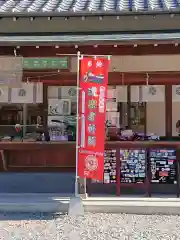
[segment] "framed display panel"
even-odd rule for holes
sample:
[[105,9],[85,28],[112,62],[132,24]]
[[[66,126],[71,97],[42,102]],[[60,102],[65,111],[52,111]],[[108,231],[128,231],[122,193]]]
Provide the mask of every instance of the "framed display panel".
[[72,87],[66,86],[62,86],[61,88],[60,86],[61,94],[61,98],[64,99],[69,99],[73,102],[77,102],[77,87],[75,86],[70,86]]
[[61,95],[60,94],[61,88],[57,86],[48,86],[48,90],[46,91],[48,91],[47,96],[48,94],[48,99],[60,99],[61,97],[60,98]]
[[11,101],[9,102],[14,103],[35,103],[35,99],[34,88],[35,85],[32,83],[22,83],[22,87],[20,88],[12,88],[11,91]]
[[[41,83],[22,83],[22,86],[19,88],[14,88],[6,89],[6,94],[8,95],[7,91],[8,93],[9,91],[8,101],[11,103],[18,103],[25,104],[23,103],[32,104],[39,103],[43,103],[43,84]],[[7,99],[7,96],[6,97]]]
[[176,150],[172,149],[151,149],[149,152],[150,163],[151,177],[151,183],[156,184],[177,184],[177,167],[176,154]]
[[146,177],[146,165],[147,157],[146,150],[144,149],[120,149],[120,182],[123,183],[131,184],[140,183],[145,183]]
[[[59,116],[55,115],[57,116],[48,116],[48,129],[51,141],[60,141],[64,140],[67,141],[68,139],[68,134],[70,130],[68,130],[68,126],[69,126],[73,127],[70,129],[76,129],[76,116]],[[72,131],[71,134],[73,135],[76,133]]]
[[142,91],[142,102],[164,102],[165,98],[165,86],[161,85],[146,85],[148,86],[143,86]]
[[180,102],[180,85],[172,85],[172,102]]
[[70,115],[71,111],[71,100],[67,99],[61,99],[61,114],[64,115]]
[[64,128],[65,127],[56,126],[52,126],[48,128],[50,139],[52,141],[68,141],[68,138],[67,133]]
[[116,151],[115,149],[111,149],[109,150],[105,150],[104,155],[104,178],[103,182],[102,181],[100,182],[101,181],[92,180],[92,183],[101,183],[108,184],[112,183],[116,183]]
[[106,150],[104,154],[104,183],[116,183],[116,150]]
[[71,111],[71,101],[68,99],[60,99],[62,100],[56,99],[49,99],[48,102],[48,115],[51,116],[57,116],[66,115],[70,115]]

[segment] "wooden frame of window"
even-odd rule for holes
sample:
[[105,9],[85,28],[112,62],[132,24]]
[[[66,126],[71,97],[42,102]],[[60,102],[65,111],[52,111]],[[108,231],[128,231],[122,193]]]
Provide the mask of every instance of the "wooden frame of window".
[[[171,137],[172,135],[172,85],[165,83],[163,84],[163,79],[162,81],[161,76],[159,81],[157,81],[157,85],[161,85],[165,85],[165,117],[165,133],[167,137]],[[63,80],[62,84],[57,83],[49,84],[43,84],[43,100],[44,110],[43,114],[45,121],[45,128],[47,125],[47,115],[48,103],[48,99],[47,92],[48,86],[69,86],[69,84],[66,84]],[[131,113],[130,105],[131,93],[130,88],[132,85],[130,84],[128,85],[127,86],[127,102],[128,106],[127,111],[129,117]],[[147,130],[147,114],[145,110],[145,124],[144,128],[145,134]],[[110,82],[110,85],[118,85],[118,81],[112,81],[114,82]],[[128,126],[131,126],[131,120],[128,116]],[[122,114],[120,114],[120,124],[122,121]],[[136,85],[144,85],[145,83],[146,82],[142,83],[142,82]],[[118,108],[119,108],[119,111],[121,111],[121,103]],[[121,81],[119,81],[119,85],[122,85]],[[155,84],[155,82],[150,82],[150,84]],[[70,84],[70,85],[74,86],[74,82],[73,84]],[[131,81],[133,82],[133,76]],[[145,105],[145,109],[146,109],[146,103]]]

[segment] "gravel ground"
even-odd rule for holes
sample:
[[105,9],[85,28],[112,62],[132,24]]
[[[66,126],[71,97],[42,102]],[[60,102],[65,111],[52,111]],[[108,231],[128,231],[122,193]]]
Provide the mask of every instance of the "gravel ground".
[[141,240],[175,240],[180,239],[180,216],[176,216],[138,215],[114,214],[86,214],[82,217],[71,218],[65,215],[55,216],[37,213],[35,214],[0,214],[0,239],[11,240],[77,240]]

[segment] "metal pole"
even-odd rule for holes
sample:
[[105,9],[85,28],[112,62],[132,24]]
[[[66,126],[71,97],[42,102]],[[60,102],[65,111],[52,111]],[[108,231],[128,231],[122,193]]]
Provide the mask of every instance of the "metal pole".
[[[111,56],[112,55],[92,55],[86,54],[82,54],[83,56],[88,57],[96,57],[94,58],[99,57],[108,57],[109,60]],[[58,53],[55,55],[60,56],[77,56],[77,54],[58,54]]]
[[77,57],[77,105],[76,120],[77,118],[76,123],[76,168],[75,185],[75,196],[78,197],[79,195],[79,190],[78,186],[79,184],[78,167],[78,151],[79,147],[78,143],[79,137],[78,138],[79,132],[79,88],[80,72],[80,59],[81,55],[79,51],[78,51],[76,55]]

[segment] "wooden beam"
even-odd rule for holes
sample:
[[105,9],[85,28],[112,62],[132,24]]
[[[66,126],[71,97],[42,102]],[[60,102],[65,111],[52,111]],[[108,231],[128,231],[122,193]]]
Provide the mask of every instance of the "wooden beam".
[[176,54],[180,54],[180,45],[174,44],[173,43],[165,44],[154,45],[152,42],[152,44],[142,45],[137,43],[137,47],[136,45],[112,45],[114,44],[108,45],[80,45],[76,49],[74,45],[68,46],[61,45],[57,46],[53,45],[54,46],[39,46],[39,48],[36,48],[36,46],[20,46],[20,48],[6,46],[4,47],[0,47],[0,55],[9,55],[13,56],[14,54],[14,48],[16,49],[17,55],[20,55],[24,57],[52,57],[59,56],[56,54],[76,54],[78,50],[79,51],[83,54],[101,55],[105,54],[106,55],[120,55],[118,56],[127,55],[155,55]]
[[[44,84],[53,85],[66,85],[75,86],[76,84],[77,75],[76,73],[66,72],[62,72],[58,73],[57,71],[48,71],[44,72],[24,72],[23,80],[25,81],[30,80],[28,81],[36,82],[40,81],[46,83]],[[109,75],[109,85],[130,85],[128,84],[137,85],[143,85],[147,84],[146,79],[146,73],[128,73],[114,72],[110,72]],[[165,84],[180,84],[180,72],[162,72],[156,73],[152,72],[154,73],[149,73],[148,72],[149,76],[148,84],[164,85]]]

